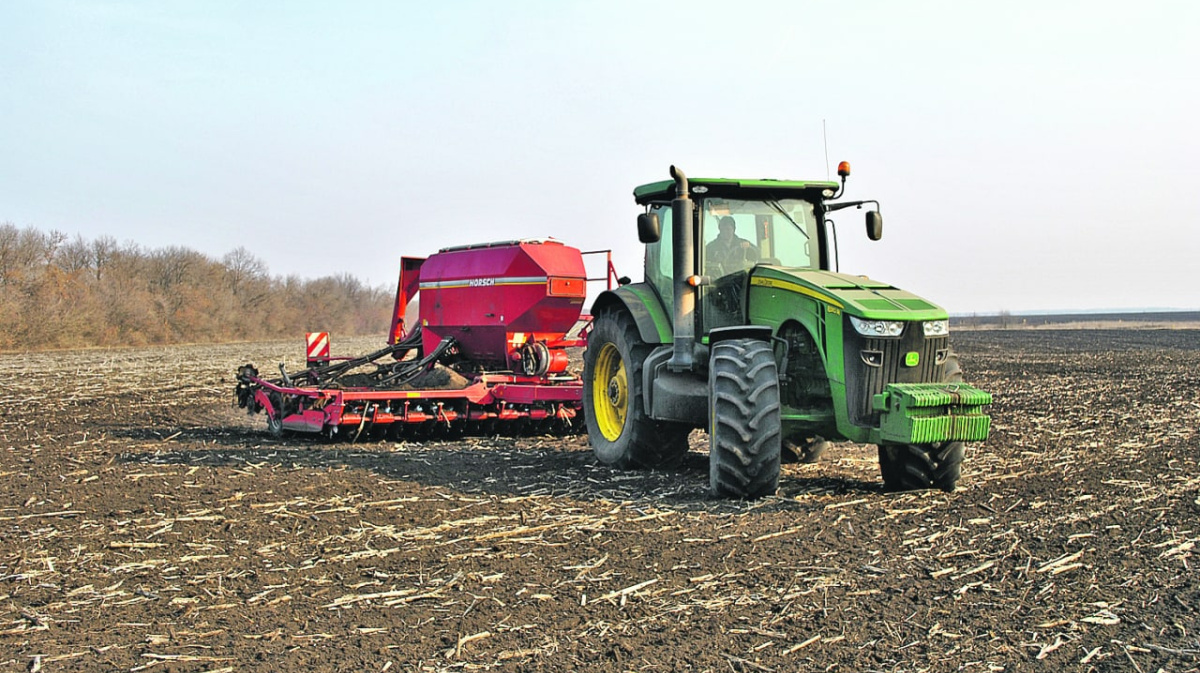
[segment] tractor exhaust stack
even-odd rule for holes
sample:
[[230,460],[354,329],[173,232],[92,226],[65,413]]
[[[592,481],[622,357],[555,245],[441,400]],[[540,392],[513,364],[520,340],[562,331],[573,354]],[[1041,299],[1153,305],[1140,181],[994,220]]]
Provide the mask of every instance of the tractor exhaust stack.
[[689,196],[688,180],[683,172],[672,165],[669,172],[676,184],[676,195],[672,202],[673,234],[673,322],[674,332],[673,351],[667,366],[670,371],[692,371],[695,367],[694,349],[695,345],[695,311],[696,289],[687,282],[695,274],[695,239],[693,221],[693,203]]

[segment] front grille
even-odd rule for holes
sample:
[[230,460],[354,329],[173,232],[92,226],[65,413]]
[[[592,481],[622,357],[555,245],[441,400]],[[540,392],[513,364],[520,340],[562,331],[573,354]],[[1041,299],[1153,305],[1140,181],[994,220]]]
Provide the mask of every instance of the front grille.
[[[857,333],[847,319],[844,324],[845,346],[845,370],[848,408],[851,424],[873,428],[879,424],[879,413],[872,410],[873,396],[882,392],[887,385],[893,383],[924,383],[941,381],[944,374],[944,358],[948,350],[948,336],[925,338],[921,322],[906,323],[904,333],[899,337],[887,338],[865,337]],[[912,368],[905,364],[905,355],[911,352],[919,352],[919,364]]]

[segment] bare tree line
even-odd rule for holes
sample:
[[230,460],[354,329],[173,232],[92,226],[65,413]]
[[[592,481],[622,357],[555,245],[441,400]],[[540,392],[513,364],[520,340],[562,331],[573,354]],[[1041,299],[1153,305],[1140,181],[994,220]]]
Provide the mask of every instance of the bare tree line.
[[0,350],[240,341],[294,336],[305,331],[328,331],[349,336],[385,332],[392,304],[390,291],[369,287],[348,274],[312,279],[272,276],[263,261],[241,246],[218,260],[181,246],[149,249],[103,236],[92,240],[0,222]]

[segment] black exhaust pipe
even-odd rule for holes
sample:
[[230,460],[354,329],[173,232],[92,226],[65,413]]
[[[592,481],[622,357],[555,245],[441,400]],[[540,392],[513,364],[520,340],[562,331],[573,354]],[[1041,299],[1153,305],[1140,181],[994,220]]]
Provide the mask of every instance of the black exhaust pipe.
[[669,173],[676,183],[676,195],[672,202],[673,232],[673,323],[674,339],[672,356],[667,363],[669,371],[694,371],[695,318],[696,289],[686,281],[695,274],[695,240],[693,222],[693,204],[689,196],[688,180],[683,172],[672,165]]

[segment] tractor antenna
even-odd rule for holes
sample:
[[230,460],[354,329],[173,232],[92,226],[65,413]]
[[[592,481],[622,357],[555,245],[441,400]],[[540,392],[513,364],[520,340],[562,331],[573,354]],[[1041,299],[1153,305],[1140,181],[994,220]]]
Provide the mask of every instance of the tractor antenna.
[[826,175],[827,181],[829,178],[829,162],[828,147],[826,125],[826,121],[823,117],[822,123],[823,138],[825,155],[826,169]]

